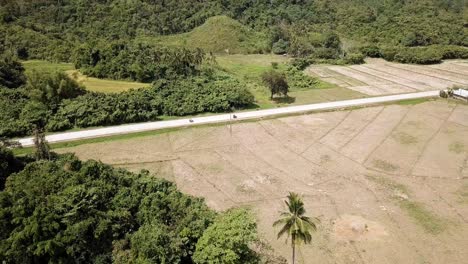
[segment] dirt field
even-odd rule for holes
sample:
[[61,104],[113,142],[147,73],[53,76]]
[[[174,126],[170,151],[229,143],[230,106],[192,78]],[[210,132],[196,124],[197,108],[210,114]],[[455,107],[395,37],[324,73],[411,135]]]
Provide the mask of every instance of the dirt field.
[[454,60],[446,61],[441,64],[427,66],[402,64],[388,62],[381,59],[367,59],[367,63],[362,65],[342,66],[336,66],[316,65],[309,67],[306,71],[311,75],[344,88],[348,88],[355,91],[372,96],[381,95],[422,91],[446,89],[455,85],[468,85],[468,62],[461,60]]
[[60,153],[70,151],[85,159],[91,158],[133,170],[147,169],[177,183],[181,190],[192,195],[205,197],[208,204],[219,211],[235,206],[249,206],[256,212],[260,232],[280,254],[290,259],[290,248],[276,238],[277,230],[271,227],[284,207],[282,201],[290,190],[303,194],[308,215],[315,216],[321,220],[319,231],[313,235],[313,244],[301,246],[297,257],[301,263],[468,263],[468,105],[438,100],[414,105],[397,105],[379,106],[354,110],[319,113],[222,126],[193,128],[134,139],[78,146],[71,149],[60,149]]

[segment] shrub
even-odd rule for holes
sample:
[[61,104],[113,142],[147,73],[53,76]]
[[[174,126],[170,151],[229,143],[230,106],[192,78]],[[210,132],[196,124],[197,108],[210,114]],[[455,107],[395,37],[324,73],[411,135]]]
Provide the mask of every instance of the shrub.
[[286,71],[287,75],[287,81],[289,86],[295,89],[299,89],[302,90],[314,88],[317,83],[317,79],[305,74],[300,70],[294,66],[290,65],[287,69]]
[[282,39],[280,39],[275,43],[273,44],[272,48],[272,52],[275,54],[283,54],[287,53],[288,48],[290,43]]
[[218,263],[229,263],[234,264],[239,263],[259,263],[259,255],[249,247],[258,240],[257,235],[255,219],[246,209],[232,209],[219,216],[209,228],[205,232],[198,242],[196,247],[196,251],[194,257],[195,262],[199,264]]
[[432,64],[439,63],[443,60],[443,55],[442,51],[433,47],[416,47],[414,48],[403,48],[398,51],[394,58],[395,61],[403,63],[426,64]]
[[364,46],[360,48],[359,49],[359,50],[364,56],[374,58],[378,58],[382,57],[382,55],[379,47],[375,45],[367,45],[369,46]]
[[440,48],[442,51],[443,55],[443,59],[468,59],[468,48],[459,46],[447,45],[448,46],[437,47]]
[[395,60],[395,56],[398,54],[399,50],[397,47],[391,47],[385,46],[387,47],[383,47],[380,49],[380,53],[382,57],[383,58],[388,61],[393,61]]
[[445,90],[440,90],[439,95],[441,98],[448,98],[448,95]]
[[350,53],[346,55],[345,59],[348,64],[362,64],[366,61],[364,61],[365,57],[363,54],[359,53]]

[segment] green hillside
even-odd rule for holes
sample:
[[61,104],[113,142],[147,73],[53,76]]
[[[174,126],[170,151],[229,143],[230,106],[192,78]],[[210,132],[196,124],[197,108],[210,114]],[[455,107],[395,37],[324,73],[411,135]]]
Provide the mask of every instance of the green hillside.
[[237,21],[226,16],[215,16],[208,19],[205,23],[189,32],[180,34],[155,37],[144,37],[140,40],[171,46],[178,46],[190,48],[200,48],[208,52],[219,53],[239,54],[252,53],[263,53],[268,50],[268,42],[265,35],[243,25]]

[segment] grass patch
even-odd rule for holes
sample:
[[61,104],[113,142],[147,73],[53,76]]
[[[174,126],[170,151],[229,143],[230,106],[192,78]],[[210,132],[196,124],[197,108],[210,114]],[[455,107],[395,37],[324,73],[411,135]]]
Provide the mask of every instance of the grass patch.
[[75,68],[72,63],[55,63],[46,61],[38,60],[29,60],[27,61],[23,61],[22,63],[25,69],[26,74],[30,74],[33,70],[41,72],[65,71],[74,70]]
[[82,75],[79,71],[75,69],[73,64],[69,63],[55,63],[46,61],[36,60],[22,61],[26,71],[26,74],[30,74],[34,70],[40,72],[46,72],[63,71],[67,72],[70,76],[85,86],[87,90],[98,92],[109,93],[116,93],[133,89],[147,87],[151,84],[137,82],[125,81],[102,79],[95,78]]
[[404,201],[400,201],[400,207],[405,210],[408,215],[413,218],[418,225],[422,226],[425,231],[434,235],[439,234],[444,231],[447,227],[447,221],[444,219],[436,215],[432,212],[426,209],[424,205],[416,202],[408,201],[402,200]]
[[373,163],[374,166],[379,169],[389,172],[393,172],[399,169],[399,166],[395,165],[384,160],[374,160]]
[[292,105],[298,105],[345,99],[359,98],[363,95],[348,89],[342,88],[330,83],[323,81],[319,79],[315,79],[313,86],[305,89],[296,87],[291,85],[289,94],[290,98],[286,100],[278,100],[274,101],[270,100],[270,95],[268,89],[262,82],[261,75],[272,68],[272,63],[278,63],[277,70],[285,72],[291,79],[291,77],[286,70],[290,58],[281,55],[263,54],[257,54],[253,55],[226,55],[218,56],[216,60],[220,68],[225,71],[246,83],[247,87],[255,97],[256,103],[260,109],[264,109]]
[[380,185],[384,186],[384,187],[392,189],[393,191],[397,191],[403,194],[407,195],[411,194],[410,193],[407,187],[404,185],[391,180],[383,176],[380,176],[366,175],[366,178],[373,181],[374,182],[378,183]]
[[459,203],[468,204],[468,184],[464,184],[456,193],[459,199],[458,200]]
[[399,207],[419,225],[427,232],[435,235],[440,233],[444,231],[447,227],[447,221],[425,208],[425,206],[421,203],[415,202],[408,199],[410,192],[408,188],[404,185],[391,180],[385,177],[381,176],[366,175],[366,178],[383,186],[391,190],[394,200],[398,202]]
[[255,31],[235,20],[226,16],[215,16],[206,20],[204,24],[186,33],[153,37],[146,37],[142,36],[138,38],[138,41],[145,42],[149,44],[159,44],[167,46],[173,46],[193,48],[200,48],[206,51],[221,54],[234,54],[263,53],[269,49],[266,35]]
[[129,81],[110,80],[106,79],[101,79],[90,77],[83,75],[76,70],[67,71],[70,76],[85,86],[87,90],[98,92],[107,93],[117,93],[133,89],[141,88],[150,86],[150,84],[146,83],[133,82]]
[[419,98],[417,99],[413,99],[405,100],[397,102],[398,105],[415,105],[419,104],[433,100],[432,98]]
[[449,151],[453,152],[457,154],[462,154],[460,153],[464,152],[464,147],[465,147],[463,143],[461,142],[454,142],[449,145]]
[[416,137],[404,132],[399,132],[392,134],[392,137],[401,144],[406,145],[414,144],[418,142],[418,140]]

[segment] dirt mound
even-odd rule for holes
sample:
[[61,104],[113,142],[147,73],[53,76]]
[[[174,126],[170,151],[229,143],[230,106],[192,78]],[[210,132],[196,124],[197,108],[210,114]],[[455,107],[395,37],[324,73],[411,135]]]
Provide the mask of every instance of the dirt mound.
[[360,216],[350,215],[344,215],[339,218],[335,220],[333,230],[333,236],[336,240],[343,241],[371,241],[380,240],[384,237],[389,235],[388,234],[384,227],[380,224],[376,222],[368,220]]

